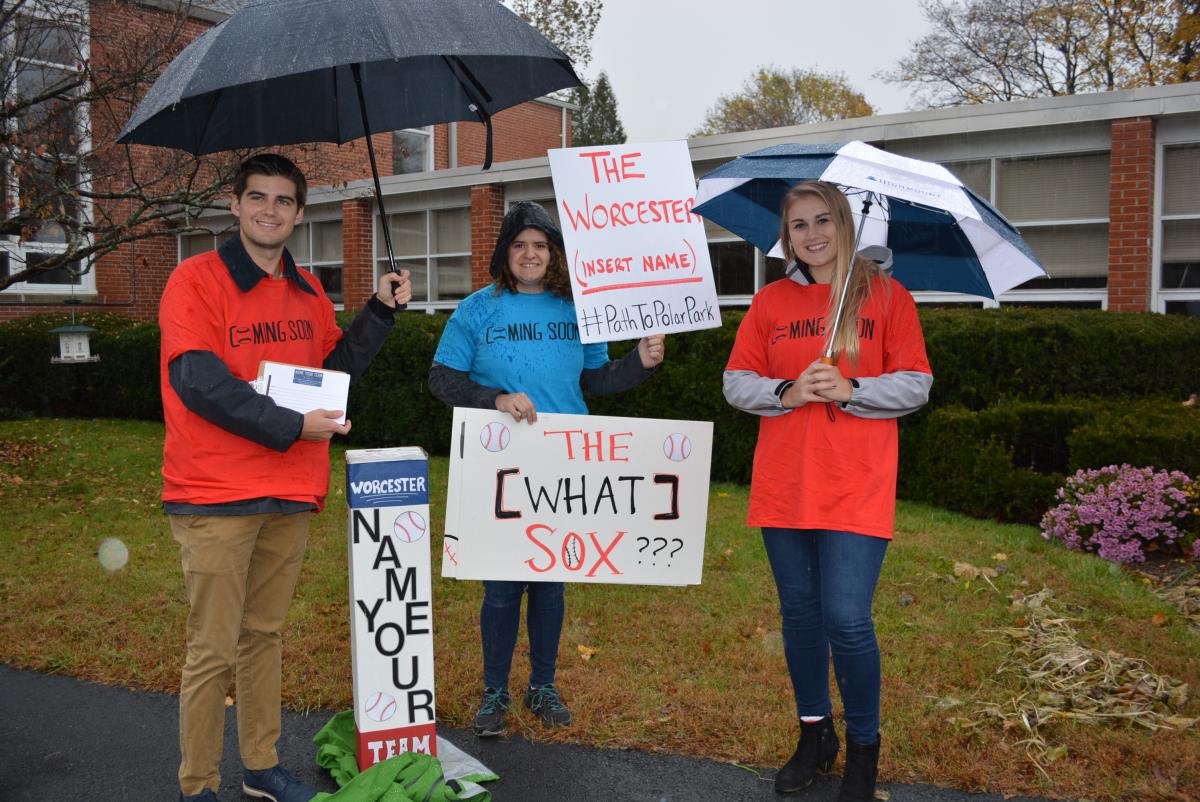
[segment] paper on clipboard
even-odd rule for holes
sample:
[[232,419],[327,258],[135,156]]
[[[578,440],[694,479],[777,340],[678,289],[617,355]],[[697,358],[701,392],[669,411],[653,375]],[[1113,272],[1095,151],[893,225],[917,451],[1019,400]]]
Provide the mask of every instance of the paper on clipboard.
[[267,361],[262,361],[260,365],[258,377],[254,384],[259,393],[270,397],[280,406],[305,414],[316,409],[342,410],[343,414],[338,420],[338,424],[344,424],[351,375],[344,372],[312,367]]

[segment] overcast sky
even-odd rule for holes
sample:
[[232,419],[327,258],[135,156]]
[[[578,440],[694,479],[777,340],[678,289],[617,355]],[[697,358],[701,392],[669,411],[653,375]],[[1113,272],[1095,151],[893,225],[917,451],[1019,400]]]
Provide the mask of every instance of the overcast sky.
[[592,60],[581,76],[592,82],[602,69],[608,73],[618,102],[620,116],[630,142],[681,139],[697,128],[719,95],[736,92],[757,66],[772,64],[781,68],[802,68],[842,72],[880,113],[905,112],[911,99],[903,89],[871,77],[880,70],[892,68],[927,28],[915,0],[723,0],[605,0],[603,14],[595,35]]

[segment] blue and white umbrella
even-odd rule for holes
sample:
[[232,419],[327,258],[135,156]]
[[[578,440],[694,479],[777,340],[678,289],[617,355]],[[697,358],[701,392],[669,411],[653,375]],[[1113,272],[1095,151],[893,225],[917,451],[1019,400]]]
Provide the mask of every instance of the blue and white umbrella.
[[[858,141],[843,144],[784,144],[742,155],[700,178],[694,212],[745,239],[769,255],[783,256],[779,244],[781,203],[785,193],[803,180],[821,180],[836,184],[849,197],[860,233],[856,249],[882,244],[892,251],[892,276],[911,290],[936,290],[993,298],[1031,279],[1047,275],[1036,256],[1012,224],[941,165],[892,154]],[[859,206],[864,198],[873,202],[864,222]]]

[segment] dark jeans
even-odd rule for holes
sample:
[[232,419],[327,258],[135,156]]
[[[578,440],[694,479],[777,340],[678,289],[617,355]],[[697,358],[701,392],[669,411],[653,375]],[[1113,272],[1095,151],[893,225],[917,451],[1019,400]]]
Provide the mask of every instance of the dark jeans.
[[780,600],[785,654],[795,694],[798,713],[802,716],[827,716],[832,712],[828,676],[829,657],[832,650],[836,680],[843,700],[848,738],[862,745],[875,743],[880,724],[880,656],[870,607],[888,543],[886,539],[840,531],[763,528],[763,538]]
[[558,648],[564,616],[564,584],[559,582],[484,581],[485,592],[480,617],[484,667],[484,683],[486,687],[507,689],[514,650],[519,628],[522,596],[528,592],[527,625],[530,641],[531,687],[554,683]]

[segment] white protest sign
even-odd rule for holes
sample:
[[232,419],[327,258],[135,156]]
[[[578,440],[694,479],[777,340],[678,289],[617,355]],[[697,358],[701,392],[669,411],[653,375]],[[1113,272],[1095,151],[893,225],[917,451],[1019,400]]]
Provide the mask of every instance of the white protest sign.
[[554,149],[548,152],[582,343],[639,338],[648,334],[681,332],[721,326],[719,309],[702,219],[690,213],[694,203],[695,181],[685,141]]
[[700,583],[703,564],[713,424],[703,422],[539,413],[535,424],[519,423],[498,411],[455,408],[442,570],[443,576],[470,579],[681,585]]
[[358,766],[362,770],[405,751],[436,755],[433,643],[431,612],[431,568],[429,528],[428,461],[421,448],[402,448],[351,450],[346,452],[352,667]]

